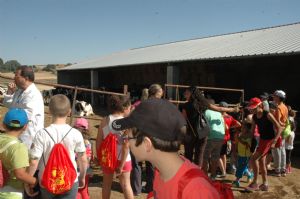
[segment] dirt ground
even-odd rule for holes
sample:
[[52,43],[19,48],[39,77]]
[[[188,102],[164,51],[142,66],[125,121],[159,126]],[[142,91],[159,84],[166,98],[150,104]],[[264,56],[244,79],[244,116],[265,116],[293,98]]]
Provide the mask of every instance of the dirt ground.
[[[287,177],[277,177],[269,175],[269,184],[270,188],[268,192],[263,192],[245,193],[243,188],[248,184],[243,180],[241,184],[242,187],[238,189],[233,188],[234,192],[235,198],[240,199],[250,199],[254,198],[261,199],[295,199],[300,198],[300,159],[294,155],[292,158],[293,169],[292,170],[292,174],[288,174]],[[101,198],[102,174],[101,169],[95,164],[93,164],[93,175],[90,179],[89,188],[91,199]],[[101,121],[102,116],[98,115],[102,112],[96,111],[96,115],[88,119],[90,127],[91,132],[92,144],[97,134],[97,129]],[[35,78],[39,81],[54,82],[56,81],[56,77],[49,73],[38,73]],[[115,179],[112,190],[112,199],[119,199],[123,198],[119,184],[117,179]],[[49,125],[51,121],[49,114],[47,106],[45,109],[45,126]],[[2,122],[3,116],[8,109],[0,105],[0,117]],[[234,179],[234,175],[228,175],[223,181],[226,183],[231,183]],[[146,198],[146,193],[134,198],[140,199]],[[4,85],[8,82],[0,78],[0,85]],[[43,87],[38,87],[42,90],[46,88]],[[258,179],[261,181],[261,178]]]

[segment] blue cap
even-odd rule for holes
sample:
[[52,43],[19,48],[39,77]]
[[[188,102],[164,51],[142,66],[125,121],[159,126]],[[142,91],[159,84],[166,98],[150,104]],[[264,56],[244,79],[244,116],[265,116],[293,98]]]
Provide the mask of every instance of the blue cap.
[[3,122],[6,125],[10,127],[14,127],[19,128],[17,127],[22,127],[28,123],[28,118],[26,112],[25,113],[24,109],[16,108],[11,108],[5,115]]

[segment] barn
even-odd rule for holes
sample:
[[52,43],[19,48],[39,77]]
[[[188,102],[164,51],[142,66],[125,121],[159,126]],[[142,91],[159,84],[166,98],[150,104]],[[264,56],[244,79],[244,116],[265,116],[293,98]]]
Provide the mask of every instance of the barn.
[[272,92],[277,89],[281,89],[287,92],[287,103],[292,105],[295,109],[300,109],[300,90],[297,85],[297,79],[300,79],[300,23],[295,23],[279,26],[252,30],[201,38],[143,47],[126,50],[79,63],[69,66],[58,71],[58,83],[62,84],[82,86],[83,85],[94,89],[105,88],[112,91],[121,91],[124,84],[128,85],[129,91],[134,92],[153,83],[165,84],[194,85],[244,89],[246,99],[250,97],[259,95],[263,92]]

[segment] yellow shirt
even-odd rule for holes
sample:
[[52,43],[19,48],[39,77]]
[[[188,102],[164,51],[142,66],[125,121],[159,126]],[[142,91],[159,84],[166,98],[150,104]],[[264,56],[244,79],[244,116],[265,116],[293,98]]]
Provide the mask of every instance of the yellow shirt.
[[[237,146],[238,151],[238,155],[242,157],[250,157],[252,153],[251,153],[250,149],[252,138],[247,138],[239,137],[238,143]],[[240,142],[239,140],[243,140],[241,141],[248,143],[248,146],[250,147],[248,147]]]

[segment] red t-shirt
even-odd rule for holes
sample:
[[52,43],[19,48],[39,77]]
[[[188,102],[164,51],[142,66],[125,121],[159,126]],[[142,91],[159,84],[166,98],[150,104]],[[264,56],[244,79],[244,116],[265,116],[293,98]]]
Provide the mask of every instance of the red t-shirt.
[[230,141],[230,128],[236,125],[237,125],[238,121],[233,118],[232,116],[228,115],[224,115],[223,117],[226,125],[225,129],[225,133],[224,140],[226,143],[229,139]]
[[[153,189],[154,199],[177,199],[178,189],[178,185],[181,178],[185,173],[188,170],[192,168],[198,168],[197,166],[192,163],[188,160],[184,158],[184,162],[176,174],[173,178],[167,181],[162,180],[160,177],[159,172],[155,172],[155,176],[154,180]],[[185,199],[218,199],[219,195],[217,191],[207,180],[202,177],[195,177],[187,184],[183,191],[182,198]]]

